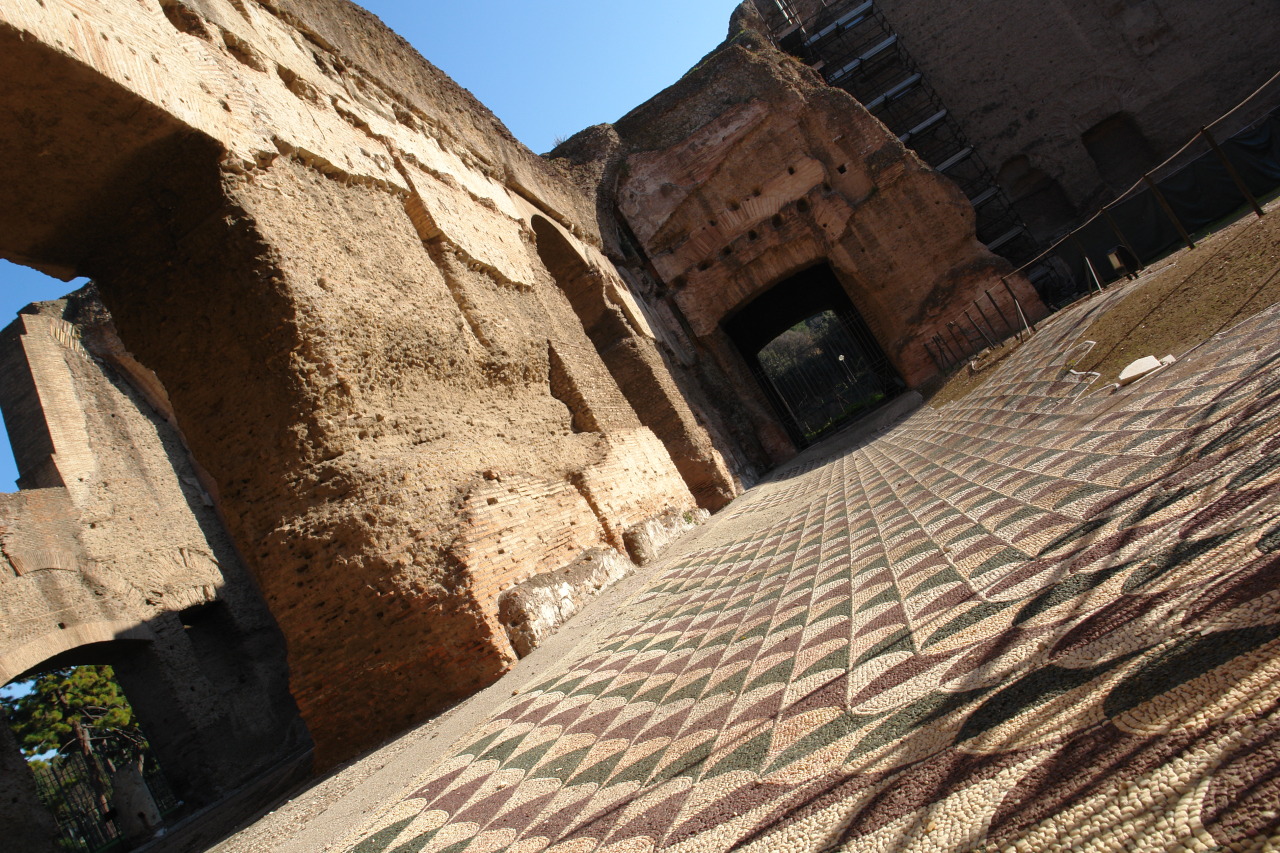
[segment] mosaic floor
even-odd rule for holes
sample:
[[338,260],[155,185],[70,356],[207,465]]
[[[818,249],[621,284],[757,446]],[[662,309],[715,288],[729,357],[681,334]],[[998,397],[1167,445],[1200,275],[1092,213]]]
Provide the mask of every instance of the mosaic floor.
[[737,501],[618,616],[590,651],[516,697],[346,844],[353,853],[667,851],[1263,850],[1280,834],[1280,313],[1271,311],[1213,339],[1172,367],[1118,393],[1093,393],[1066,369],[1097,301],[1060,314],[975,394],[938,412],[926,409],[869,444],[800,461]]

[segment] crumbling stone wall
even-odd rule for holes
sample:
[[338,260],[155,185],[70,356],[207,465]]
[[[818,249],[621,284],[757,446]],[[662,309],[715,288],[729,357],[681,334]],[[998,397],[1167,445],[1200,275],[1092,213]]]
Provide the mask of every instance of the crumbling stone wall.
[[[1007,0],[985,5],[980,14],[956,4],[879,0],[884,12],[903,37],[947,105],[958,114],[993,169],[1021,153],[1058,183],[1081,211],[1126,186],[1107,187],[1104,173],[1088,154],[1081,136],[1111,116],[1130,115],[1151,146],[1152,165],[1180,148],[1202,126],[1217,119],[1277,71],[1273,47],[1280,35],[1280,19],[1273,6],[1258,0],[1230,0],[1209,4],[1185,0],[1104,0],[1039,7]],[[992,61],[992,41],[999,42],[1000,61]]]
[[[497,616],[497,593],[599,546],[621,550],[628,530],[668,511],[693,510],[692,476],[703,502],[722,506],[739,488],[691,414],[678,443],[647,426],[628,396],[684,407],[653,360],[647,384],[624,390],[600,349],[644,350],[653,335],[624,282],[601,253],[590,200],[514,140],[489,113],[370,16],[347,2],[96,1],[78,6],[25,4],[0,10],[0,69],[11,82],[0,98],[33,132],[0,139],[0,177],[11,190],[0,254],[53,272],[94,276],[131,358],[155,371],[226,523],[287,641],[291,688],[325,766],[364,749],[496,679],[516,658]],[[570,252],[581,275],[547,267]],[[606,314],[612,323],[608,338],[588,334]],[[602,310],[584,314],[583,296]]]
[[[159,515],[194,504],[203,534],[238,548],[288,646],[289,687],[325,767],[375,744],[497,678],[516,658],[498,605],[502,594],[607,548],[621,554],[674,518],[721,506],[792,448],[721,329],[724,319],[792,273],[828,262],[904,377],[914,385],[935,372],[920,342],[948,309],[1002,271],[973,238],[971,212],[951,186],[926,170],[857,105],[766,45],[738,15],[732,40],[676,85],[611,128],[591,128],[547,163],[520,146],[491,114],[366,13],[341,0],[94,0],[78,4],[10,4],[0,9],[0,106],[23,130],[0,138],[0,180],[11,201],[0,213],[0,255],[59,274],[93,276],[105,308],[43,311],[21,318],[15,341],[50,335],[95,342],[98,361],[59,355],[87,388],[128,376],[135,421],[151,407],[186,440],[159,465],[133,458],[134,437],[113,438],[119,473],[88,476],[98,456],[77,456],[87,398],[74,394],[36,411],[36,398],[59,387],[34,375],[4,403],[22,450],[23,495],[2,500],[15,572],[34,560],[78,602],[101,581],[84,565],[112,564],[130,602],[53,633],[62,599],[32,593],[30,615],[70,650],[113,636],[167,650],[211,620],[206,603],[249,592],[249,582],[227,580],[232,562],[157,520],[136,541],[123,541],[126,514],[109,507],[115,539],[103,539],[78,490],[107,494],[143,465]],[[44,422],[52,438],[26,438],[26,424]],[[17,637],[0,654],[33,658]],[[264,661],[274,654],[263,630],[253,631]]]
[[[0,684],[52,667],[83,663],[112,663],[178,796],[193,807],[203,806],[271,769],[284,786],[309,771],[311,745],[289,692],[280,636],[224,529],[172,422],[172,411],[153,377],[129,358],[97,298],[89,291],[65,301],[35,305],[0,334],[0,401],[13,442],[24,491],[0,496]],[[33,785],[25,769],[11,783]]]
[[[703,362],[700,383],[729,389],[738,421],[753,425],[753,436],[739,438],[740,455],[764,468],[795,451],[723,328],[726,320],[786,278],[821,263],[831,264],[849,298],[907,384],[914,388],[939,372],[924,343],[936,334],[945,335],[955,309],[991,289],[1011,317],[1017,313],[1001,280],[1009,267],[975,241],[973,210],[956,186],[926,167],[851,97],[822,83],[811,71],[768,45],[760,19],[745,5],[734,18],[730,40],[678,83],[608,128],[587,131],[551,153],[595,183],[601,209],[616,210],[619,259],[635,280],[649,282],[648,298],[666,318],[661,324],[669,353],[686,352],[688,361]],[[1044,306],[1024,280],[1012,279],[1030,319],[1043,315]]]

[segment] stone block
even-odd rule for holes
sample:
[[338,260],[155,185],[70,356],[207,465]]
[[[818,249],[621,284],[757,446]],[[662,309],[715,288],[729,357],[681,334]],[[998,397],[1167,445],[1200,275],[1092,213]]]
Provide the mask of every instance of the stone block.
[[661,514],[631,527],[623,532],[623,541],[633,561],[639,565],[645,565],[657,559],[667,547],[686,533],[707,521],[710,515],[705,509],[683,510],[669,509]]
[[503,593],[498,600],[498,616],[516,653],[524,658],[547,637],[602,591],[626,577],[635,568],[624,556],[610,548],[598,548],[584,552],[579,558],[562,569],[532,578]]
[[1132,383],[1164,366],[1161,360],[1153,356],[1146,356],[1132,362],[1122,370],[1117,383],[1122,387]]

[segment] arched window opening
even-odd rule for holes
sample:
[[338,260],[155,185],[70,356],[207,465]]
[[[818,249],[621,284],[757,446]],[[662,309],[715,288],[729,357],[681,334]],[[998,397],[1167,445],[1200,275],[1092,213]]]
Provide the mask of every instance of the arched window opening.
[[165,778],[133,709],[109,664],[58,667],[14,681],[0,689],[0,706],[34,781],[37,795],[56,821],[61,849],[91,853],[107,850],[125,850],[154,836],[181,806]]
[[1093,160],[1101,177],[1114,192],[1121,193],[1138,181],[1157,161],[1155,153],[1135,119],[1127,113],[1117,113],[1103,120],[1082,134],[1082,141],[1089,155]]
[[906,387],[829,266],[824,263],[785,280],[757,298],[725,323],[725,329],[747,362],[797,447],[808,446],[884,403]]
[[999,171],[998,180],[1009,196],[1013,207],[1027,225],[1032,234],[1039,239],[1047,239],[1077,219],[1078,212],[1059,183],[1037,167],[1033,166],[1026,155],[1017,155],[1006,162]]

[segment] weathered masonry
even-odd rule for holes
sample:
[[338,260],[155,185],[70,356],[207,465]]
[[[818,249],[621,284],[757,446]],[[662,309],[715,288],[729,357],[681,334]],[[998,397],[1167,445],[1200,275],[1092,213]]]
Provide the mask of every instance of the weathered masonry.
[[[215,512],[205,476],[188,458],[163,389],[124,349],[92,292],[24,314],[0,335],[0,397],[22,474],[21,492],[0,496],[0,682],[56,666],[91,663],[112,665],[138,711],[154,752],[182,801],[195,810],[246,784],[265,798],[309,773],[311,742],[290,695],[282,639]],[[30,775],[19,761],[0,783],[0,819],[11,842],[40,827],[41,805],[30,792]],[[10,763],[19,755],[7,726],[0,725],[0,746]],[[34,840],[13,849],[41,849]]]
[[998,185],[1034,238],[1045,240],[1125,189],[1277,72],[1274,46],[1280,35],[1280,17],[1266,0],[1225,0],[1213,4],[1186,0],[1097,0],[1039,3],[999,0],[981,5],[897,0],[753,0],[778,42],[810,63],[831,83],[853,92],[927,160],[966,187],[982,219],[992,224],[983,242],[1011,240],[1008,217],[999,215],[1000,199],[986,191]]
[[[498,678],[528,641],[502,596],[605,551],[647,560],[697,511],[721,508],[763,472],[796,451],[783,414],[748,367],[753,348],[814,308],[856,316],[905,388],[937,372],[922,345],[952,304],[993,288],[1035,316],[1044,309],[1023,279],[996,289],[1008,266],[976,242],[971,206],[853,100],[770,46],[748,6],[734,18],[731,40],[680,83],[612,126],[592,127],[543,160],[521,147],[492,115],[368,14],[343,0],[20,0],[0,7],[0,111],[18,131],[0,136],[0,255],[58,275],[93,277],[93,290],[29,309],[3,334],[3,407],[25,487],[0,514],[0,653],[6,680],[67,660],[114,663],[126,682],[148,680],[134,700],[186,784],[217,792],[307,752],[309,732],[320,767],[353,755]],[[792,307],[770,318],[769,299]]]
[[[703,379],[703,394],[736,425],[750,425],[739,444],[755,466],[769,468],[794,452],[793,440],[748,364],[754,349],[828,304],[803,307],[808,286],[784,295],[798,277],[825,268],[838,284],[834,307],[851,312],[864,322],[905,384],[914,388],[938,371],[924,344],[943,329],[952,311],[991,290],[1008,316],[1017,316],[1011,291],[997,285],[1009,266],[976,242],[972,209],[957,186],[926,167],[850,96],[831,88],[790,58],[766,47],[757,17],[745,6],[734,19],[732,41],[673,87],[610,126],[588,129],[550,154],[595,183],[604,234],[627,277],[663,320],[659,324],[679,371],[687,367]],[[771,297],[787,308],[757,313],[766,326],[752,330],[751,345],[732,329],[733,321]],[[1044,306],[1020,278],[1016,290],[1027,311],[1038,317]]]

